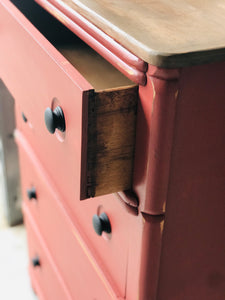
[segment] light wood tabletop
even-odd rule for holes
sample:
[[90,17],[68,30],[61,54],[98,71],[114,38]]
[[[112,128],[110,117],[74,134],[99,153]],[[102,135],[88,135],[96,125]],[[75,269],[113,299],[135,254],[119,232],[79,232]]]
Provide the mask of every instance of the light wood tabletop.
[[52,1],[63,2],[71,8],[78,12],[121,44],[126,48],[147,62],[154,65],[171,68],[192,65],[221,60],[225,60],[225,0],[130,0],[50,0]]

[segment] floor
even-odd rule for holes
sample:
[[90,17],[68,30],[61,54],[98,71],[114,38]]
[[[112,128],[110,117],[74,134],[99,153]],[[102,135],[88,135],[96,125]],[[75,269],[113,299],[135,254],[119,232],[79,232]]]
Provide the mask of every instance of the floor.
[[2,174],[0,174],[0,300],[14,300],[18,299],[25,300],[38,300],[30,286],[30,282],[28,272],[28,259],[26,239],[26,233],[24,225],[20,225],[13,227],[8,227],[4,218],[2,206],[2,188],[1,181]]

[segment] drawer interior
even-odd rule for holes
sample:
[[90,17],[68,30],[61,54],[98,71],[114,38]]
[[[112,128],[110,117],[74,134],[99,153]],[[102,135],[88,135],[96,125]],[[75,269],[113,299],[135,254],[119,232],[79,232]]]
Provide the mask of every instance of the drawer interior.
[[132,81],[130,80],[120,72],[101,56],[64,26],[64,25],[54,18],[47,12],[32,0],[19,1],[17,0],[11,0],[33,24],[50,42],[79,72],[94,88],[96,90],[100,90],[120,87],[125,86],[133,85]]
[[108,62],[96,52],[85,43],[82,41],[77,39],[77,41],[73,44],[65,45],[67,44],[56,45],[57,48],[63,55],[86,79],[95,89],[96,91],[105,89],[115,88],[132,85],[133,83],[126,77]]

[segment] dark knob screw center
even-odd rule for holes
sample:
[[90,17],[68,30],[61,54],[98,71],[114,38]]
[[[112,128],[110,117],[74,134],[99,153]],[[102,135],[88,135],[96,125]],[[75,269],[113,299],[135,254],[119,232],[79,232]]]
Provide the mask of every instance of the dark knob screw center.
[[35,187],[31,187],[33,188],[27,189],[27,196],[29,200],[36,199],[37,199],[37,196]]
[[65,124],[65,120],[63,111],[60,106],[57,106],[53,111],[48,107],[45,111],[45,123],[48,130],[51,134],[54,134],[55,130],[57,129],[63,132],[64,132],[66,127]]
[[36,257],[33,257],[31,261],[33,266],[33,267],[37,267],[40,266],[40,260],[38,256],[34,256]]
[[111,233],[111,225],[108,216],[107,217],[106,213],[102,213],[98,216],[99,215],[94,215],[92,220],[94,229],[96,233],[100,236],[102,235],[102,232]]

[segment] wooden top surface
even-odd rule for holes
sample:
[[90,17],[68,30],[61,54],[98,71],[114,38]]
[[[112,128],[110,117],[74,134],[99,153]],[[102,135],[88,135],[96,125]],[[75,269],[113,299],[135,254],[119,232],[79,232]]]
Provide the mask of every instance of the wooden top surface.
[[121,44],[136,55],[151,64],[170,68],[221,60],[225,60],[225,0],[112,0],[57,0],[65,3],[78,12]]

